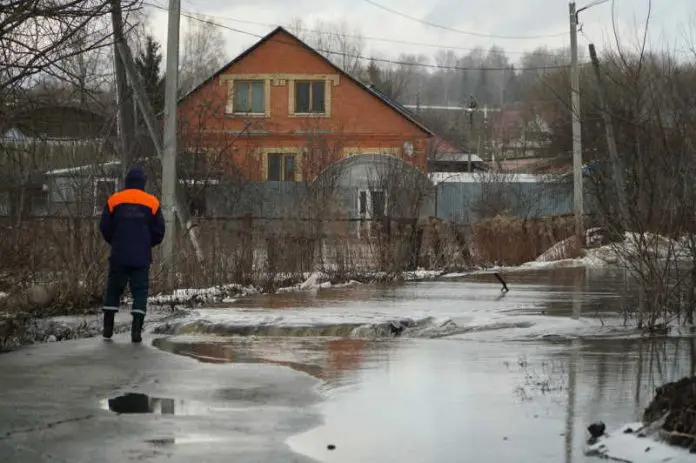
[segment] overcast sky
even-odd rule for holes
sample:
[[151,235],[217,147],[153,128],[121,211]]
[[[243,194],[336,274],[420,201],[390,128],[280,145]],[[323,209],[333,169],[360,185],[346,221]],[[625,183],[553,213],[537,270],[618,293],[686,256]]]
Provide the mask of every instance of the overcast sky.
[[[511,59],[516,60],[521,52],[530,50],[538,46],[563,47],[569,45],[568,0],[371,0],[385,7],[431,23],[465,32],[495,36],[546,36],[534,39],[477,36],[448,31],[412,20],[384,10],[366,0],[182,0],[182,10],[213,16],[216,22],[250,33],[264,35],[276,25],[285,25],[300,17],[308,28],[316,21],[345,21],[366,37],[366,54],[376,54],[385,58],[396,58],[400,52],[435,54],[436,47],[384,42],[373,38],[388,39],[447,47],[471,48],[498,45],[507,50]],[[600,50],[614,43],[612,16],[624,43],[637,44],[644,27],[650,2],[646,0],[609,0],[580,13],[583,32],[579,36],[579,46],[586,51],[588,40],[593,41]],[[649,35],[651,48],[676,50],[683,55],[696,40],[696,0],[653,0]],[[252,36],[223,29],[230,59],[259,39]],[[150,8],[149,12],[154,34],[165,46],[167,18],[166,11]],[[584,0],[577,3],[578,9],[596,0]],[[169,0],[148,0],[166,6]],[[186,19],[182,17],[182,34],[186,27]]]

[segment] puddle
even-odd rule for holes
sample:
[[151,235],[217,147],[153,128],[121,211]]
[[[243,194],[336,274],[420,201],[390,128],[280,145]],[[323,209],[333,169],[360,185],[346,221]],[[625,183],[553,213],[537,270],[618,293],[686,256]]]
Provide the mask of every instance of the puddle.
[[236,407],[232,407],[203,402],[168,398],[153,397],[140,393],[127,393],[116,397],[107,399],[101,402],[102,409],[110,411],[117,414],[147,414],[170,415],[193,416],[208,415],[216,413],[221,413],[233,411],[239,409]]

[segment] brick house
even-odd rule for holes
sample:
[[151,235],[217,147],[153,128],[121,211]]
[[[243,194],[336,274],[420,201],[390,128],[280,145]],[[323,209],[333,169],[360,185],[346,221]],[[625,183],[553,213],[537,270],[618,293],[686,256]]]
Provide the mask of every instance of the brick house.
[[284,29],[278,27],[182,98],[179,103],[181,149],[194,154],[218,155],[240,176],[250,182],[312,182],[329,167],[351,158],[353,167],[358,156],[368,162],[384,156],[400,161],[424,176],[434,134],[402,106],[344,72],[312,48]]

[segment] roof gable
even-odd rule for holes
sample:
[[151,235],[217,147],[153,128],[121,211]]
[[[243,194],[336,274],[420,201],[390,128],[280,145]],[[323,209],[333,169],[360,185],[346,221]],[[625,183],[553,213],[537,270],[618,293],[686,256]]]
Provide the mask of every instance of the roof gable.
[[229,68],[238,63],[251,54],[262,45],[277,36],[281,34],[285,35],[333,69],[340,75],[346,78],[356,85],[362,90],[367,93],[430,136],[435,136],[434,132],[416,118],[411,112],[395,101],[375,89],[369,87],[358,79],[341,69],[320,53],[293,34],[279,26],[253,45],[224,66],[185,95],[179,99],[180,103],[224,73]]

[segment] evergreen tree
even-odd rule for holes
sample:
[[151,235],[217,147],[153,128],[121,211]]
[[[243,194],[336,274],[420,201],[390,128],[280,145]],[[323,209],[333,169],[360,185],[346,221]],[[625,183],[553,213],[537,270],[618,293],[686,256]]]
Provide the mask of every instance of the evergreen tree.
[[476,99],[478,100],[479,106],[490,105],[491,93],[490,84],[489,73],[488,69],[481,69],[477,88],[476,93]]
[[367,70],[367,76],[369,84],[374,86],[380,90],[381,84],[381,71],[374,59],[371,59],[368,65]]
[[505,89],[505,103],[512,103],[520,101],[523,97],[522,93],[521,83],[514,66],[510,66],[506,72]]
[[164,87],[160,69],[163,58],[160,45],[152,36],[148,35],[143,49],[139,53],[135,60],[135,65],[143,83],[148,98],[155,114],[160,113],[164,107]]

